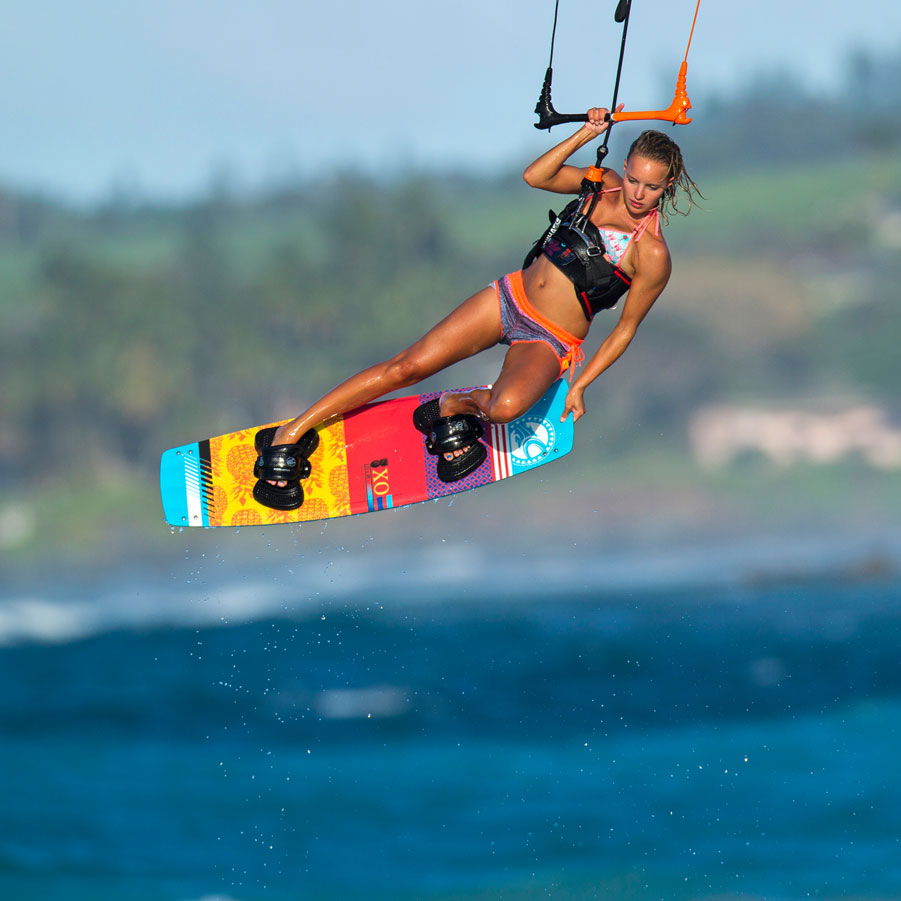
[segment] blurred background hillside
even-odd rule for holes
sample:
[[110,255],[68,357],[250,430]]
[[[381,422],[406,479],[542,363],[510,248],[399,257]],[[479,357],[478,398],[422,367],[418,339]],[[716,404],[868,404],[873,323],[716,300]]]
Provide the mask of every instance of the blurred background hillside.
[[[0,393],[2,399],[0,539],[6,568],[29,566],[49,552],[72,560],[168,543],[156,496],[156,465],[162,448],[294,413],[348,373],[389,355],[419,335],[462,298],[518,264],[557,199],[524,186],[516,162],[493,175],[424,167],[382,178],[345,169],[248,191],[221,172],[197,199],[165,203],[117,189],[102,201],[78,204],[6,186],[0,195]],[[697,122],[675,132],[706,199],[688,218],[674,217],[666,233],[676,261],[672,282],[625,358],[592,388],[573,457],[548,475],[480,500],[518,516],[540,498],[547,524],[573,515],[603,531],[770,528],[897,526],[901,458],[901,410],[896,391],[901,263],[901,120],[890,113],[901,105],[901,54],[857,51],[848,58],[844,79],[829,95],[810,93],[787,73],[756,77],[728,93],[696,95]],[[492,379],[501,357],[492,352],[439,378],[443,387]],[[638,128],[618,127],[609,160],[616,164]],[[480,501],[472,494],[460,501],[478,521]],[[598,319],[592,338],[595,346],[613,320]],[[420,520],[433,525],[438,512],[426,510]],[[385,530],[404,525],[383,516]]]

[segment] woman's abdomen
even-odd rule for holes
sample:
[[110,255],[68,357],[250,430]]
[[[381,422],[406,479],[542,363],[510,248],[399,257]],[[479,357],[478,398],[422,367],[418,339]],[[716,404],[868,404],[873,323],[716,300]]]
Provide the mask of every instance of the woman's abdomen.
[[544,256],[539,256],[523,273],[523,285],[528,299],[540,313],[576,337],[582,338],[587,334],[589,326],[575,293],[574,285],[565,275]]

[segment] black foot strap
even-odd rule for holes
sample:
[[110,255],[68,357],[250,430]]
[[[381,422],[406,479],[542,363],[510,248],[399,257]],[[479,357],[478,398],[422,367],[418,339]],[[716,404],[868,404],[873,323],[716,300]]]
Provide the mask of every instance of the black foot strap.
[[446,417],[440,417],[432,423],[426,439],[426,448],[430,454],[439,455],[459,450],[477,443],[479,438],[483,435],[482,423],[477,417],[470,414],[464,414]]
[[[426,449],[430,454],[439,456],[437,463],[437,474],[440,480],[447,483],[458,481],[476,470],[487,457],[487,448],[477,440],[483,435],[482,422],[478,417],[468,414],[445,417],[440,416],[439,399],[420,404],[413,413],[413,425],[426,436]],[[442,455],[459,451],[465,447],[464,452],[448,460]]]
[[476,440],[468,449],[460,455],[448,460],[442,456],[437,461],[436,470],[438,478],[445,483],[451,483],[461,480],[476,470],[487,457],[487,450],[485,446]]
[[[299,481],[310,476],[311,466],[308,458],[318,446],[319,438],[317,431],[310,430],[302,436],[296,444],[284,445],[271,445],[276,427],[271,427],[259,431],[255,437],[255,447],[259,453],[254,468],[254,475],[258,480],[253,489],[253,496],[261,504],[279,510],[291,510],[299,508],[304,500],[304,493]],[[270,481],[283,481],[288,484],[283,487],[269,484]]]
[[441,418],[440,409],[440,399],[437,398],[420,405],[413,411],[413,423],[415,428],[424,434],[428,435],[433,424]]
[[272,485],[263,480],[258,480],[254,486],[252,494],[256,502],[273,509],[287,511],[297,509],[302,505],[305,499],[303,489],[299,482],[291,483],[283,487]]

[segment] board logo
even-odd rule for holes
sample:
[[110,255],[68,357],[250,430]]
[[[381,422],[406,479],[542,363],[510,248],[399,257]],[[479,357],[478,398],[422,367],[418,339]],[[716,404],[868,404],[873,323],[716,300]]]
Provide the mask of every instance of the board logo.
[[527,416],[517,420],[509,428],[511,447],[511,459],[514,465],[521,468],[526,468],[537,465],[545,460],[554,448],[556,440],[556,431],[551,421],[543,417]]
[[364,478],[366,487],[368,512],[372,512],[393,507],[393,499],[391,493],[388,459],[374,460],[364,466]]

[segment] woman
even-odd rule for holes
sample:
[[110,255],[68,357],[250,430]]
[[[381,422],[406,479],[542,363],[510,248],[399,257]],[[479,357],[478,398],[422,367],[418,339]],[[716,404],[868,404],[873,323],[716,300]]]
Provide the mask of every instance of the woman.
[[[670,253],[660,231],[660,216],[677,209],[674,196],[680,187],[693,205],[696,187],[686,172],[678,146],[662,132],[646,131],[631,145],[621,176],[609,170],[584,169],[565,164],[569,156],[607,130],[606,109],[592,108],[586,125],[526,167],[523,178],[530,186],[561,194],[579,194],[586,174],[596,180],[590,196],[572,202],[538,241],[521,269],[476,292],[408,349],[347,379],[288,424],[258,433],[255,498],[276,509],[295,509],[304,502],[300,480],[310,472],[308,460],[319,440],[313,426],[396,390],[409,387],[451,365],[501,342],[510,346],[494,386],[462,394],[447,394],[415,410],[414,425],[427,436],[426,447],[438,457],[438,477],[447,482],[457,481],[476,469],[487,455],[479,439],[482,421],[506,423],[526,412],[567,369],[572,375],[563,415],[573,414],[575,422],[585,414],[584,391],[625,352],[639,325],[667,284],[671,269]],[[581,346],[596,311],[613,308],[625,292],[629,292],[616,325],[581,372],[573,379],[572,372],[582,359]]]

